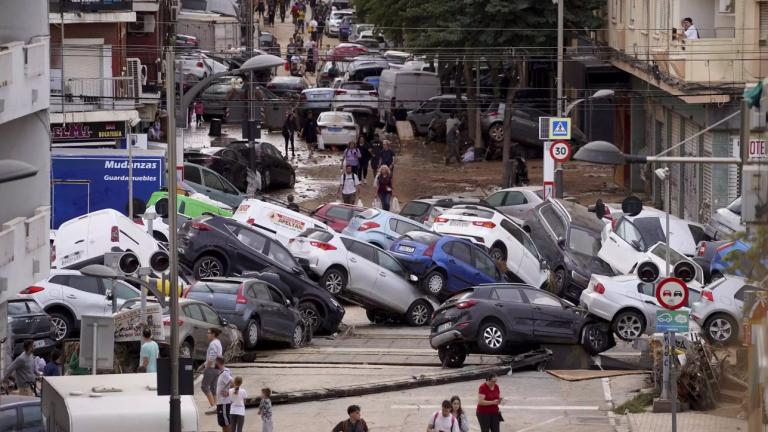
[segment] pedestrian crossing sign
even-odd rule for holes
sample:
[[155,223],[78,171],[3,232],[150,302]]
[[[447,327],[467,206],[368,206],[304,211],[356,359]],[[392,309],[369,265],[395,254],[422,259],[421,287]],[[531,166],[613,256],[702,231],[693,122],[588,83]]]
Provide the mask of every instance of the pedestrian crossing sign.
[[567,140],[571,139],[571,118],[563,118],[549,117],[549,126],[548,130],[549,134],[548,138],[552,140],[556,139]]

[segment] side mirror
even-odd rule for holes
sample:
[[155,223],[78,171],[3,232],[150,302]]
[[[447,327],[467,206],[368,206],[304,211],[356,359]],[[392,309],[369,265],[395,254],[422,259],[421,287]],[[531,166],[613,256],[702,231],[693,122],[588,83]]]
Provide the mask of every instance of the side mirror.
[[409,276],[409,280],[412,282],[418,282],[419,278],[414,274],[410,274]]
[[560,237],[557,239],[557,243],[560,248],[564,249],[566,244],[565,238],[564,237]]

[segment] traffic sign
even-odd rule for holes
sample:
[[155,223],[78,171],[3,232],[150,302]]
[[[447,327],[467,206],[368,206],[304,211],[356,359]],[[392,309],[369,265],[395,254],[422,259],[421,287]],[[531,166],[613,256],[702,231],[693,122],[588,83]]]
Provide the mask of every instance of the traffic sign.
[[656,288],[656,298],[661,306],[669,310],[675,310],[687,305],[689,294],[688,288],[685,282],[678,278],[674,277],[667,277],[659,282]]
[[557,162],[563,163],[569,160],[571,155],[572,150],[571,146],[568,141],[556,141],[551,144],[550,150],[550,156]]
[[550,117],[549,119],[548,138],[553,140],[558,139],[571,140],[571,118],[564,118]]
[[749,159],[763,159],[768,158],[768,144],[764,137],[752,137],[749,142],[748,149],[748,155]]
[[552,181],[544,181],[544,198],[545,200],[551,197],[554,198],[554,182]]
[[656,332],[665,333],[669,332],[684,333],[689,331],[689,311],[656,310]]

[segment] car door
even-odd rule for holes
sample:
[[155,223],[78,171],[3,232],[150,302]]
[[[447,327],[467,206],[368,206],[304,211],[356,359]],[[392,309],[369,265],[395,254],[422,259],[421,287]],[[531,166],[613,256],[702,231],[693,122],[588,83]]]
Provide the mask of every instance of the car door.
[[533,326],[534,322],[533,310],[525,301],[519,288],[513,287],[496,287],[490,298],[496,310],[500,311],[500,315],[504,320],[507,333],[507,341],[514,343],[527,342],[532,339],[534,332]]
[[273,321],[274,332],[273,336],[275,340],[287,342],[291,342],[295,325],[293,312],[288,304],[288,299],[284,296],[280,290],[272,286],[268,286],[268,289],[275,312],[274,314]]
[[248,288],[249,296],[255,299],[254,306],[260,319],[262,338],[273,340],[275,335],[278,316],[278,311],[266,283],[260,281],[251,283]]
[[611,224],[606,224],[603,228],[602,235],[602,245],[597,257],[602,259],[623,275],[631,272],[636,263],[641,260],[645,252],[651,245],[645,245],[641,232],[626,218],[622,218],[617,224],[615,229],[611,231]]
[[476,270],[473,282],[475,284],[498,282],[502,280],[501,272],[500,271],[490,256],[486,255],[479,247],[472,247],[472,260],[473,266]]
[[408,274],[405,269],[401,266],[397,260],[384,251],[377,249],[376,252],[379,266],[376,284],[374,291],[379,302],[397,313],[405,314],[409,306],[418,296],[415,288],[408,280]]
[[572,307],[567,307],[555,296],[545,291],[536,289],[524,289],[524,294],[530,306],[533,310],[534,321],[533,326],[535,340],[539,342],[556,343],[572,343],[579,338],[575,327],[581,320]]
[[239,205],[239,201],[238,197],[226,193],[224,183],[220,175],[211,170],[203,168],[201,170],[204,190],[206,195],[215,200],[223,203],[231,207],[235,208]]
[[377,298],[375,294],[375,288],[379,270],[376,248],[366,243],[346,238],[341,239],[347,248],[347,267],[349,275],[347,289],[355,294],[369,298]]
[[[230,247],[235,254],[238,268],[244,271],[251,271],[262,272],[270,263],[264,257],[263,252],[268,241],[266,237],[260,234],[236,225],[231,225],[227,224],[228,229],[231,231],[235,239],[228,239],[227,246]],[[237,239],[238,243],[228,241]]]
[[193,358],[198,359],[205,358],[207,352],[207,348],[209,343],[207,334],[209,326],[205,323],[203,315],[198,303],[183,305],[182,309],[184,316],[183,320],[186,327],[188,327],[194,341]]
[[[513,248],[514,252],[508,254],[508,264],[513,273],[525,282],[529,284],[537,287],[541,285],[543,276],[540,256],[529,236],[520,228],[508,220],[502,220],[501,224],[502,228],[512,236],[518,244]],[[512,267],[510,258],[514,256],[516,263],[516,267]]]
[[[63,300],[76,313],[78,320],[83,315],[103,315],[107,312],[105,290],[101,279],[82,275],[70,275],[68,282],[70,289],[65,289],[63,293]],[[111,306],[108,312],[111,313]]]
[[459,241],[447,242],[443,247],[448,256],[449,273],[454,277],[448,277],[448,287],[450,291],[455,291],[476,284],[479,278],[476,274],[480,272],[472,266],[472,248],[469,244]]

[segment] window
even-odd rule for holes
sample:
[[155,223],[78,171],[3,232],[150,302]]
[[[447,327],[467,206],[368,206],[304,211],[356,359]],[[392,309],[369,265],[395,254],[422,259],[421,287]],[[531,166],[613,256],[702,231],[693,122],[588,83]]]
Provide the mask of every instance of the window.
[[646,247],[641,234],[637,228],[630,222],[626,219],[621,219],[616,228],[616,234],[626,242],[633,247],[637,247],[641,251],[645,251]]
[[217,175],[212,171],[207,170],[203,170],[203,174],[204,185],[211,188],[215,189],[219,191],[224,191],[224,187],[221,181]]
[[563,237],[565,237],[566,229],[565,223],[557,213],[557,212],[552,205],[546,205],[539,210],[539,212],[546,225],[547,225],[556,239]]
[[81,291],[92,294],[100,295],[104,294],[101,289],[100,279],[85,276],[75,275],[71,275],[69,279],[69,286]]
[[562,304],[559,300],[548,294],[540,290],[536,290],[526,289],[525,294],[528,299],[529,303],[536,305],[550,306],[554,307],[558,307],[562,308]]
[[24,315],[32,313],[41,313],[43,312],[39,305],[34,301],[23,301],[10,301],[7,303],[8,307],[8,315],[11,316]]
[[394,231],[392,232],[397,232],[398,227],[398,220],[394,218],[391,218],[388,223],[390,230]]
[[519,303],[523,303],[523,300],[519,290],[514,288],[497,288],[495,291],[500,301]]
[[393,258],[386,253],[382,251],[376,251],[377,253],[379,264],[382,267],[397,275],[401,276],[405,278],[406,274],[404,270],[400,264]]
[[277,303],[281,305],[285,305],[286,301],[285,297],[277,290],[276,289],[271,287],[267,287],[268,289],[269,294],[273,302]]
[[292,255],[285,249],[281,245],[276,242],[270,242],[270,245],[268,253],[269,258],[270,258],[287,267],[292,267],[295,265],[295,261]]
[[202,184],[202,182],[199,168],[184,164],[184,181],[193,183],[198,184]]
[[232,185],[228,181],[222,180],[221,179],[221,183],[223,187],[223,191],[226,193],[234,195],[238,195],[241,193]]
[[29,405],[21,407],[21,412],[23,421],[22,426],[22,431],[29,430],[38,430],[38,428],[42,428],[42,416],[41,409],[40,405]]
[[264,248],[266,242],[266,238],[262,236],[251,231],[245,229],[239,228],[237,231],[236,236],[242,243],[254,250],[258,252],[262,252]]
[[129,285],[123,282],[119,281],[115,281],[113,285],[113,292],[115,296],[119,299],[124,300],[136,297],[139,293],[135,289]]
[[484,199],[486,203],[494,207],[498,207],[503,205],[507,192],[500,191],[490,195]]
[[571,228],[568,243],[568,247],[571,251],[588,256],[596,256],[601,247],[601,243],[599,237],[595,237],[590,233],[581,229]]
[[646,248],[647,248],[659,242],[666,242],[666,237],[661,224],[661,219],[657,217],[650,217],[648,218],[635,218],[632,222],[642,237]]
[[367,260],[375,263],[377,262],[376,255],[376,251],[374,247],[357,241],[351,241],[351,243],[347,245],[348,250],[353,253]]
[[418,226],[405,221],[399,220],[397,223],[395,231],[396,232],[401,235],[403,235],[409,232],[414,231],[418,231],[422,229]]
[[403,216],[416,217],[420,217],[427,213],[430,208],[430,204],[424,202],[418,201],[410,201],[403,207],[400,213]]
[[52,277],[49,281],[50,283],[62,285],[67,286],[69,286],[69,275],[59,275]]
[[687,306],[688,308],[692,308],[694,303],[698,302],[699,301],[701,297],[701,293],[697,290],[689,289],[689,296]]
[[271,295],[269,293],[267,285],[263,283],[252,283],[249,289],[249,295],[254,298],[261,301],[272,301]]
[[487,276],[495,280],[497,276],[497,269],[493,261],[477,249],[473,251],[473,264],[475,268]]
[[470,246],[464,243],[460,242],[451,242],[450,245],[450,255],[462,261],[467,264],[472,264],[471,254],[471,250]]
[[376,89],[372,84],[368,83],[360,82],[346,82],[341,85],[341,88],[344,89],[359,91],[372,91]]
[[230,295],[234,295],[238,292],[239,284],[237,283],[229,283],[207,282],[197,282],[192,286],[191,291],[194,292],[213,293]]
[[209,306],[205,305],[198,305],[203,313],[203,320],[210,324],[216,325],[220,325],[221,323],[220,319],[217,313],[210,308]]
[[525,196],[522,192],[516,191],[512,191],[507,194],[504,204],[505,206],[520,205],[525,204],[528,202]]
[[[12,432],[16,431],[17,423],[17,413],[15,408],[9,408],[7,409],[0,410],[0,431],[7,431]],[[38,410],[40,409],[38,406]]]
[[303,237],[308,239],[315,240],[322,242],[328,242],[334,238],[333,234],[321,229],[311,228],[304,231],[299,237]]
[[185,309],[185,314],[188,318],[199,321],[203,321],[204,320],[203,315],[200,309],[198,304],[191,304],[193,305],[188,305]]
[[331,207],[326,213],[327,218],[340,219],[348,221],[352,218],[352,212],[350,209],[342,207]]

